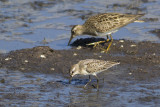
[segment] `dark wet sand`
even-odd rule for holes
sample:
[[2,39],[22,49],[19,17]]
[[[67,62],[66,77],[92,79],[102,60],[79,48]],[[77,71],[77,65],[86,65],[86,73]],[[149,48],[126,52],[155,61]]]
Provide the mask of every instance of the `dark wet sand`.
[[[95,48],[90,46],[88,47],[84,44],[103,39],[87,38],[85,39],[80,39],[75,41],[72,45],[72,49],[68,50],[54,50],[47,46],[40,46],[29,49],[24,49],[20,50],[12,51],[6,54],[0,54],[0,68],[6,68],[13,71],[18,70],[24,72],[38,72],[48,74],[60,75],[68,80],[69,76],[68,72],[70,67],[70,66],[76,63],[80,60],[92,58],[96,59],[100,59],[112,61],[117,61],[121,63],[113,69],[111,68],[108,72],[104,72],[98,75],[100,78],[100,89],[105,89],[114,87],[125,87],[131,83],[136,84],[140,82],[144,82],[148,81],[151,82],[155,82],[159,80],[160,74],[160,43],[142,42],[137,42],[126,40],[114,40],[112,45],[108,53],[101,53],[100,50],[102,48],[107,47],[108,43],[100,45]],[[139,103],[154,102],[160,104],[158,101],[160,101],[160,96],[150,95],[146,97],[139,96],[139,98],[135,98]],[[65,85],[62,84],[60,80],[56,83],[56,87],[49,83],[44,87],[54,87],[54,89],[62,87],[69,87],[69,84]],[[88,77],[78,76],[79,78],[72,79],[75,81],[79,81],[79,85],[86,80]],[[113,93],[105,92],[109,94],[113,98],[121,93]],[[15,97],[20,99],[27,96],[21,95]],[[78,83],[77,85],[72,84],[72,87],[79,87]],[[154,91],[154,89],[159,89],[159,87],[152,87]],[[129,100],[128,103],[132,103],[135,101]],[[89,85],[89,91],[92,87],[93,89],[92,85]],[[3,98],[0,99],[4,100],[7,96],[7,95]],[[143,91],[138,89],[134,91]],[[74,105],[80,106],[80,103]],[[104,77],[105,81],[101,82]],[[1,79],[1,83],[5,81]],[[125,91],[125,88],[120,91]],[[93,84],[97,84],[94,81]],[[111,99],[110,103],[113,103]],[[103,101],[102,104],[103,106]],[[68,104],[71,105],[73,104]]]
[[[9,52],[9,53],[1,55],[0,58],[0,64],[1,68],[5,68],[13,70],[19,70],[23,72],[32,72],[55,73],[60,73],[65,74],[63,75],[67,77],[70,66],[76,63],[80,60],[92,58],[96,59],[100,59],[114,61],[118,61],[122,64],[117,68],[120,70],[121,66],[126,66],[122,68],[127,68],[127,72],[132,72],[136,73],[140,72],[144,72],[148,74],[156,73],[157,72],[152,72],[159,69],[160,59],[160,44],[158,43],[144,42],[135,42],[127,40],[114,40],[110,49],[108,53],[101,53],[101,48],[106,48],[108,44],[108,43],[103,44],[98,46],[95,49],[91,46],[86,46],[85,44],[95,41],[104,40],[104,39],[87,38],[85,39],[81,39],[77,40],[70,45],[74,47],[73,48],[69,50],[54,50],[47,46],[40,46],[29,49],[23,49]],[[51,70],[53,68],[56,70]],[[160,75],[155,74],[158,76]]]

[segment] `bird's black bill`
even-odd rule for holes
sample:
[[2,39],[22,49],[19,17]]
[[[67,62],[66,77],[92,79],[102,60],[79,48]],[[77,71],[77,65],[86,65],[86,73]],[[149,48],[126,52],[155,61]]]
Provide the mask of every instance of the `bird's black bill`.
[[69,81],[69,85],[71,83],[72,77],[70,77]]
[[74,36],[72,34],[68,43],[68,47],[70,43]]

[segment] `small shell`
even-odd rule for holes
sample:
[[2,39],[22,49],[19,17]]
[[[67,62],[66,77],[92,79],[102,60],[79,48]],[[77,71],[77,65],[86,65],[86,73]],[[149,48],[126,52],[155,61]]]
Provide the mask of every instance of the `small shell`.
[[75,56],[77,56],[77,53],[72,54]]
[[8,61],[9,60],[13,58],[6,58],[5,61]]
[[123,43],[125,41],[123,40],[119,40],[119,42]]
[[29,61],[27,60],[23,61],[27,63]]
[[50,70],[54,71],[56,69],[52,68]]
[[151,55],[155,56],[157,54],[154,53]]
[[75,49],[79,50],[83,47],[79,46]]
[[131,47],[135,47],[137,46],[133,44],[131,45],[129,46]]
[[130,75],[132,75],[132,73],[127,73]]
[[105,51],[101,51],[101,53],[105,53]]
[[123,48],[125,46],[122,45],[119,47]]
[[46,58],[46,56],[44,55],[40,55],[41,58]]

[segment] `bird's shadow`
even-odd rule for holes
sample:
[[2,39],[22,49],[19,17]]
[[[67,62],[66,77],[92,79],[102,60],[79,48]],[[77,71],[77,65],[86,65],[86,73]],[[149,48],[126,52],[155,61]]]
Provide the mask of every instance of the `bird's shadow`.
[[81,38],[74,41],[71,45],[71,46],[75,46],[75,47],[79,46],[86,47],[93,47],[93,45],[88,46],[87,44],[100,41],[105,41],[105,39],[103,38],[96,38],[93,37],[89,38]]
[[[88,79],[72,79],[70,83],[69,84],[69,80],[63,81],[61,80],[55,81],[61,83],[65,85],[71,84],[72,85],[84,85],[90,80]],[[92,78],[92,82],[95,82],[97,80],[93,79]]]

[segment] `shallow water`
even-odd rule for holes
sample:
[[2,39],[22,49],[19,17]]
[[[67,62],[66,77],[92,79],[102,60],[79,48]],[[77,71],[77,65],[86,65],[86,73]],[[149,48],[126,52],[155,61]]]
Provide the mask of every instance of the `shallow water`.
[[[0,52],[7,52],[11,50],[21,49],[24,48],[28,48],[41,45],[47,45],[55,49],[68,49],[70,48],[67,44],[70,34],[71,25],[83,24],[86,19],[90,16],[99,13],[111,12],[126,13],[138,14],[139,13],[143,13],[147,14],[142,18],[147,21],[143,23],[136,23],[130,24],[120,30],[114,34],[114,39],[123,39],[123,38],[132,40],[141,41],[145,40],[146,41],[150,41],[159,42],[160,40],[156,35],[150,33],[149,30],[159,29],[160,25],[160,19],[159,21],[160,12],[159,14],[160,8],[160,0],[125,0],[121,1],[115,0],[107,0],[109,1],[103,0],[98,1],[96,0],[42,0],[38,1],[34,0],[2,0],[0,3],[0,33],[1,31],[0,40]],[[45,37],[46,42],[43,41]],[[85,35],[81,37],[86,37]]]
[[68,84],[68,79],[61,77],[63,76],[57,75],[37,73],[27,73],[16,71],[9,71],[1,68],[0,73],[1,82],[0,84],[1,88],[0,89],[0,100],[1,98],[0,105],[3,106],[17,106],[21,105],[26,106],[62,106],[75,106],[73,105],[80,106],[84,105],[87,106],[94,106],[98,107],[107,106],[129,106],[133,107],[138,106],[138,107],[142,106],[146,106],[150,107],[151,106],[155,107],[159,105],[160,96],[159,83],[160,81],[154,82],[150,82],[148,81],[144,82],[128,81],[121,79],[121,81],[118,80],[120,79],[113,77],[118,74],[118,71],[113,72],[103,73],[103,75],[99,76],[104,78],[104,80],[100,78],[100,88],[97,92],[97,89],[92,87],[92,83],[96,85],[96,81],[93,77],[93,81],[88,85],[86,89],[83,89],[83,87],[89,79],[76,79],[77,77],[76,78],[72,80],[71,84]]

